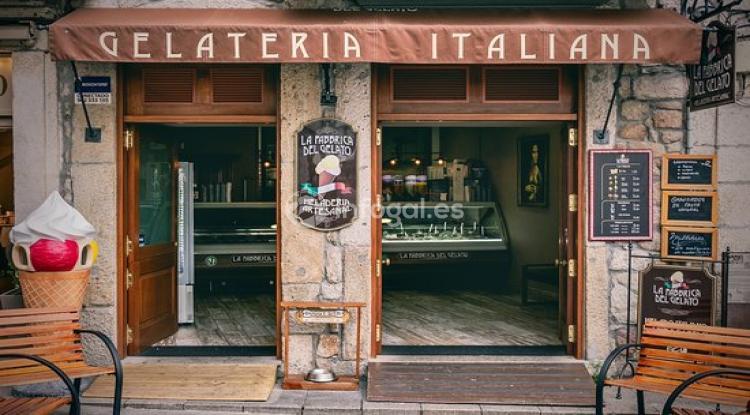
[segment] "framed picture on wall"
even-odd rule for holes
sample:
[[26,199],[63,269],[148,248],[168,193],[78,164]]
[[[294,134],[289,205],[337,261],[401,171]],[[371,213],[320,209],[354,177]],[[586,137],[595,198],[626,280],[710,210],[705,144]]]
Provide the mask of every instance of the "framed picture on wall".
[[517,144],[517,175],[518,179],[517,200],[519,206],[536,207],[546,207],[548,204],[549,185],[550,181],[549,174],[549,136],[545,135],[519,137]]

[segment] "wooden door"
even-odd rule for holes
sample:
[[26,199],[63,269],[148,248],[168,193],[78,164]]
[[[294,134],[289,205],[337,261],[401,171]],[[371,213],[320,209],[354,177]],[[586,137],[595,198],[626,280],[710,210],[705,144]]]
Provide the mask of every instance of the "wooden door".
[[382,126],[373,122],[375,138],[372,148],[372,153],[371,157],[372,165],[371,171],[372,179],[372,196],[375,201],[376,209],[372,222],[372,238],[374,262],[374,268],[373,272],[374,278],[372,285],[373,292],[372,305],[372,311],[371,315],[373,331],[371,351],[372,356],[376,356],[380,354],[382,349],[382,278],[384,265],[382,251],[382,166],[381,162],[382,134]]
[[153,130],[142,129],[129,125],[126,135],[132,138],[132,144],[127,152],[126,224],[127,228],[127,305],[128,355],[138,354],[156,342],[174,333],[177,329],[177,276],[176,263],[177,253],[176,230],[176,153],[174,144],[166,138],[158,136]]
[[562,163],[560,208],[559,247],[557,264],[559,271],[559,313],[560,335],[568,354],[575,354],[577,333],[576,319],[577,315],[577,280],[578,276],[577,263],[577,232],[578,226],[577,219],[578,199],[577,195],[578,179],[577,173],[578,159],[578,144],[577,129],[574,124],[568,124],[561,135]]

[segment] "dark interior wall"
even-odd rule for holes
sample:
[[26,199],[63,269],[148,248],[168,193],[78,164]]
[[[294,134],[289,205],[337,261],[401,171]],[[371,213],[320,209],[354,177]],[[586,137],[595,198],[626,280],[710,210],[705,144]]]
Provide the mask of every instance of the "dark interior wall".
[[[526,264],[553,263],[558,253],[559,219],[561,166],[561,125],[551,122],[548,126],[520,127],[441,127],[439,132],[440,138],[440,153],[447,160],[458,158],[481,160],[490,171],[494,193],[505,217],[511,245],[511,261],[507,284],[508,292],[518,292],[520,287],[521,267]],[[522,207],[517,204],[518,189],[517,144],[519,137],[549,135],[549,197],[547,207]],[[383,159],[387,161],[394,146],[389,140],[402,142],[412,137],[417,144],[402,144],[403,153],[419,152],[423,148],[429,149],[430,127],[419,128],[393,128],[386,130]]]
[[[178,143],[179,161],[190,161],[195,163],[195,182],[200,190],[201,185],[218,184],[218,172],[221,171],[223,184],[232,181],[232,201],[242,201],[243,193],[243,180],[247,180],[248,200],[262,200],[258,164],[258,159],[275,164],[275,147],[276,135],[274,127],[236,126],[214,126],[210,127],[196,126],[185,127],[165,126],[149,126],[144,133],[157,134]],[[258,150],[258,136],[260,128],[262,139],[262,148]]]
[[0,206],[8,210],[13,210],[13,162],[12,139],[12,129],[0,130]]

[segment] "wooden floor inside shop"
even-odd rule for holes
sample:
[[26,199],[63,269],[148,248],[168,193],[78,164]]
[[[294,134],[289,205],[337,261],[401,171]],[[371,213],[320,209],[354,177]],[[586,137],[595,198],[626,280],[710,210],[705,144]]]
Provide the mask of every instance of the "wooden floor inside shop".
[[181,325],[175,334],[154,345],[157,346],[275,346],[275,296],[271,293],[235,295],[224,294],[195,298],[195,324]]
[[558,335],[557,303],[552,301],[522,305],[518,295],[508,295],[496,294],[486,291],[457,291],[427,292],[400,290],[383,292],[383,344],[390,346],[539,346],[562,345]]

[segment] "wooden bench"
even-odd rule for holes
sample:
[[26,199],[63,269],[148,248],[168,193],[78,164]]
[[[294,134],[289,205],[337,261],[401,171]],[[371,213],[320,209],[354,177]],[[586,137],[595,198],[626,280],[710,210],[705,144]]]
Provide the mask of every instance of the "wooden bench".
[[[672,405],[678,396],[711,403],[722,404],[750,409],[750,330],[704,326],[655,321],[645,323],[639,344],[629,344],[618,347],[606,359],[598,375],[596,395],[596,414],[601,415],[604,407],[603,390],[605,386],[623,387],[637,392],[638,414],[644,414],[644,391],[670,395],[663,409],[663,414],[673,413]],[[637,360],[629,362],[633,377],[608,379],[607,374],[612,365],[628,349]],[[681,409],[682,413],[690,413],[689,409]]]
[[[77,414],[81,379],[87,377],[115,374],[115,384],[113,413],[117,415],[120,411],[122,388],[122,368],[115,346],[107,336],[100,332],[81,328],[79,310],[73,308],[43,309],[22,309],[0,310],[0,387],[27,385],[63,380],[71,391],[71,413]],[[97,338],[105,344],[113,360],[113,367],[100,367],[88,365],[85,361],[81,339],[83,333]]]

